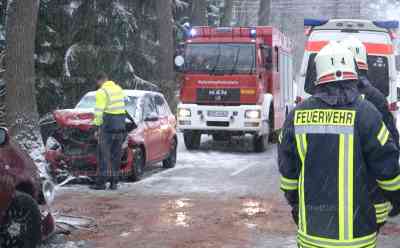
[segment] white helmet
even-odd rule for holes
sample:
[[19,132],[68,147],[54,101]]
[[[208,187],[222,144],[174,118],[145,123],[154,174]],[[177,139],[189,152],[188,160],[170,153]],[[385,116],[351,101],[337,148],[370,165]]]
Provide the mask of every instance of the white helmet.
[[315,59],[316,67],[317,78],[316,85],[318,85],[333,82],[348,80],[357,80],[358,78],[352,53],[346,48],[335,41],[331,41],[331,42],[321,49],[321,50],[317,55]]
[[365,45],[357,38],[353,36],[349,36],[340,43],[347,48],[352,52],[355,59],[357,63],[358,69],[363,70],[368,70],[367,55],[367,51]]

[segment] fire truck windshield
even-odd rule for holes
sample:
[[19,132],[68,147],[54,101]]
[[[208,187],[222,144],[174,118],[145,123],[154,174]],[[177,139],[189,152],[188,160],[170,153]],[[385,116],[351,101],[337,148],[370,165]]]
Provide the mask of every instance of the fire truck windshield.
[[188,44],[186,48],[185,57],[185,71],[188,73],[221,74],[233,74],[252,73],[256,67],[255,44],[239,43],[199,43],[195,44]]

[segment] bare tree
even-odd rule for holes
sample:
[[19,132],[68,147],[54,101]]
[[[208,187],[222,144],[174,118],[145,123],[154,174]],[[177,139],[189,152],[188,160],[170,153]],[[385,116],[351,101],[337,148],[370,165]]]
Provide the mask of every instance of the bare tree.
[[18,138],[21,134],[28,132],[32,132],[37,129],[38,117],[34,87],[35,85],[35,66],[34,62],[35,40],[39,1],[37,0],[16,0],[10,1],[7,13],[6,30],[6,67],[5,76],[7,95],[6,94],[7,117],[7,123],[11,131],[12,135]]
[[221,26],[231,26],[233,7],[233,0],[225,0],[225,3],[223,15],[221,22]]
[[172,4],[172,0],[158,0],[157,3],[158,25],[160,50],[158,58],[159,70],[159,79],[163,81],[168,81],[173,79],[173,56],[174,52],[173,33],[173,25]]
[[260,0],[260,4],[258,16],[258,25],[262,26],[265,25],[269,25],[270,23],[271,5],[271,0]]
[[192,0],[192,12],[191,21],[192,25],[197,26],[204,26],[208,24],[207,9],[207,0]]

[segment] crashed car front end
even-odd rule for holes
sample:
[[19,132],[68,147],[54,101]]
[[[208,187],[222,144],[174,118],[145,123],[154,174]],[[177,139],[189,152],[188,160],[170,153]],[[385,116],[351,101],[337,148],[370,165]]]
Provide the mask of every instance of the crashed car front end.
[[[91,124],[94,117],[92,111],[79,111],[75,110],[58,110],[53,113],[54,119],[54,124],[56,127],[52,133],[46,140],[46,150],[45,157],[50,165],[50,172],[59,182],[65,179],[69,176],[77,177],[82,176],[92,177],[97,175],[97,139],[95,136],[96,128]],[[122,173],[127,170],[133,159],[133,153],[124,143],[124,154],[121,163],[121,169]]]

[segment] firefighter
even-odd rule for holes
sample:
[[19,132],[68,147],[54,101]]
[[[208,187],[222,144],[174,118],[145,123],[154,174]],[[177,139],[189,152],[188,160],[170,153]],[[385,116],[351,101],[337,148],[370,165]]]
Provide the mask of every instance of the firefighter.
[[318,247],[322,248],[335,247],[376,247],[377,226],[374,206],[371,202],[367,184],[372,175],[393,206],[391,216],[397,215],[400,209],[400,168],[398,164],[399,152],[380,114],[372,104],[362,98],[357,88],[358,78],[353,56],[349,50],[336,42],[331,42],[320,51],[315,60],[316,64],[317,77],[315,94],[296,107],[288,116],[285,122],[278,148],[279,168],[281,175],[281,188],[293,210],[293,217],[298,226],[297,242],[299,247]]
[[[390,132],[397,147],[399,148],[399,135],[393,116],[389,110],[387,101],[384,95],[369,82],[368,75],[367,50],[363,43],[355,37],[351,36],[342,41],[341,44],[350,50],[354,56],[358,71],[359,80],[358,87],[360,93],[364,95],[366,100],[370,101],[382,115],[383,121]],[[382,191],[379,188],[373,178],[370,182],[371,199],[373,199],[376,212],[376,217],[379,228],[385,224],[388,216],[390,207],[389,202],[385,201]]]
[[393,116],[389,110],[388,103],[386,98],[378,89],[373,86],[369,80],[368,75],[367,51],[365,46],[360,40],[355,37],[351,36],[342,41],[341,44],[349,49],[353,53],[356,63],[358,71],[359,81],[358,87],[360,91],[365,97],[369,101],[377,108],[382,115],[385,124],[390,132],[397,147],[399,147],[399,133],[396,126],[395,120]]
[[126,114],[124,98],[124,94],[122,88],[114,82],[109,80],[107,75],[102,71],[96,78],[97,84],[99,88],[96,93],[96,101],[94,125],[98,127],[98,152],[99,175],[94,186],[91,188],[98,190],[103,190],[106,188],[105,184],[108,179],[111,179],[110,189],[115,190],[117,189],[122,152],[122,146],[125,136],[126,127],[125,124]]

